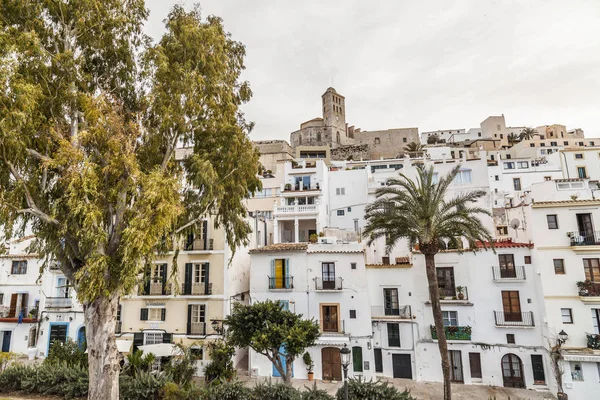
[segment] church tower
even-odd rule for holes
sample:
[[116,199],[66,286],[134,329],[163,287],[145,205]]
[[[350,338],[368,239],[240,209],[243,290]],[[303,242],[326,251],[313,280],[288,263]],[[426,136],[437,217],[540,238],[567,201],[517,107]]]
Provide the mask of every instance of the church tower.
[[323,117],[325,128],[331,139],[331,148],[335,148],[344,145],[353,144],[353,139],[349,138],[347,133],[345,113],[345,99],[343,95],[338,94],[334,88],[330,87],[326,91],[322,96]]

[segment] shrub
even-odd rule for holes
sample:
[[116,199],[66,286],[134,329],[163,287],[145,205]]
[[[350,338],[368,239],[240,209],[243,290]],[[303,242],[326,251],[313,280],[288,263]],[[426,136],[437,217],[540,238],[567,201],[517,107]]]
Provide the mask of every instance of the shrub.
[[165,372],[170,376],[174,383],[182,386],[186,389],[190,389],[196,370],[196,361],[198,360],[198,356],[194,354],[194,349],[190,346],[185,346],[181,344],[176,344],[182,353],[182,356],[172,357],[165,367]]
[[[348,380],[348,398],[351,400],[374,400],[378,399],[395,400],[415,400],[407,390],[401,392],[387,382],[357,379],[351,379]],[[337,391],[336,396],[337,400],[344,400],[344,388],[342,387]]]
[[143,372],[149,372],[156,358],[152,353],[143,354],[142,350],[136,350],[136,351],[127,355],[127,360],[128,362],[123,369],[123,372],[125,375],[134,376],[138,373]]
[[12,392],[16,391],[35,394],[60,396],[69,399],[87,396],[88,386],[88,370],[78,365],[68,365],[65,363],[45,363],[40,365],[31,366],[15,365],[7,368],[0,376],[0,390],[6,392]]
[[78,365],[83,368],[88,368],[88,360],[87,355],[85,352],[76,342],[69,338],[66,342],[57,341],[53,343],[48,353],[48,357],[44,361],[44,363],[55,364],[60,364],[64,363],[70,366]]
[[300,392],[294,388],[283,383],[274,383],[270,380],[259,383],[252,389],[252,399],[257,400],[301,400],[302,396]]
[[165,386],[170,379],[165,373],[152,374],[146,371],[140,371],[133,376],[123,375],[120,378],[120,400],[160,400]]
[[202,400],[246,400],[251,399],[251,390],[238,381],[233,382],[220,382],[223,384],[209,384],[203,392]]
[[220,383],[223,380],[231,380],[235,375],[235,369],[233,363],[232,358],[235,353],[235,348],[222,340],[209,343],[208,346],[211,360],[205,367],[204,371],[205,379],[210,382]]
[[329,395],[325,390],[318,389],[315,382],[312,387],[305,386],[306,390],[302,392],[302,400],[335,400],[333,396]]
[[1,352],[0,355],[0,372],[4,371],[8,365],[12,363],[16,358],[16,354],[12,352]]

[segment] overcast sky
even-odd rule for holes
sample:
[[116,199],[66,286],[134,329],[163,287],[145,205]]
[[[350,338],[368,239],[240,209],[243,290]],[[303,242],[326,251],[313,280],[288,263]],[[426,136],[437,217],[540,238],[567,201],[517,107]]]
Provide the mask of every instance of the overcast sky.
[[[345,0],[341,1],[243,0],[205,0],[200,2],[204,16],[214,14],[223,18],[227,30],[247,47],[246,69],[243,78],[250,82],[255,97],[244,108],[248,118],[256,123],[251,139],[286,139],[302,122],[321,115],[321,94],[331,85],[346,98],[346,117],[349,124],[368,130],[408,127],[418,127],[420,131],[477,127],[486,116],[504,114],[508,126],[534,126],[557,123],[583,128],[587,137],[600,137],[600,0],[489,1]],[[151,12],[146,28],[147,33],[157,40],[164,31],[163,20],[173,4],[193,5],[194,1],[146,0]]]

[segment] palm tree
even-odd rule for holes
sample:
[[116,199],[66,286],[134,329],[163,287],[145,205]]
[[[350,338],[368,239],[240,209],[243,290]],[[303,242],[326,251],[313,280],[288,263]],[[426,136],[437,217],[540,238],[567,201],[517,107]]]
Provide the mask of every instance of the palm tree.
[[476,248],[477,242],[483,242],[484,247],[492,243],[492,237],[477,215],[490,215],[489,211],[474,204],[487,193],[481,189],[457,195],[450,199],[446,199],[447,191],[460,169],[460,164],[435,184],[433,166],[427,169],[423,167],[418,169],[418,176],[416,182],[401,173],[398,178],[387,179],[387,185],[376,190],[376,199],[366,207],[367,224],[364,233],[369,239],[368,244],[373,243],[377,238],[385,237],[388,253],[400,239],[408,239],[411,248],[418,244],[418,248],[425,257],[425,265],[433,316],[442,363],[444,382],[444,400],[451,400],[450,370],[448,350],[441,311],[435,261],[435,255],[449,243],[460,243],[464,240],[469,244],[469,248]]
[[509,133],[507,136],[508,141],[510,146],[513,146],[518,140],[519,142],[519,136],[518,136],[514,133]]
[[408,153],[410,157],[416,157],[423,154],[424,147],[421,143],[415,142],[410,142],[404,147],[404,151]]
[[534,129],[530,127],[527,127],[523,129],[519,136],[521,140],[529,140],[533,139],[534,135],[537,133]]

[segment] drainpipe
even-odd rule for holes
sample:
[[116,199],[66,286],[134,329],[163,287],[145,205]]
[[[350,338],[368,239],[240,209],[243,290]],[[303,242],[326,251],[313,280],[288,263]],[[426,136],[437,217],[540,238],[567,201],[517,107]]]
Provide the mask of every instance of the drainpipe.
[[564,152],[565,151],[561,151],[561,153],[564,159],[565,165],[565,169],[567,173],[567,179],[570,179],[570,175],[569,173],[567,161],[566,156]]

